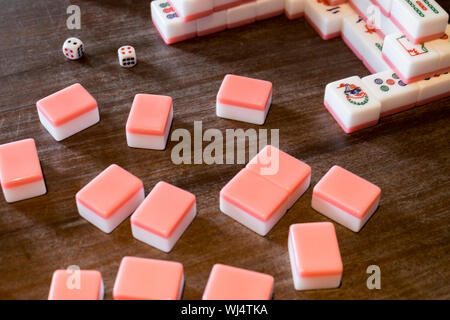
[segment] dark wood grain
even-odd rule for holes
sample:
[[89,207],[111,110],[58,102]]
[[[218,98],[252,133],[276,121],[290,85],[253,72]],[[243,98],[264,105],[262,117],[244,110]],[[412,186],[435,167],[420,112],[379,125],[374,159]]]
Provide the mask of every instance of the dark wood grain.
[[[74,265],[102,271],[106,288],[106,298],[110,298],[120,260],[125,255],[174,260],[184,263],[186,280],[184,299],[200,299],[211,268],[218,262],[272,274],[275,278],[275,299],[397,299],[450,298],[450,125],[449,98],[382,119],[380,125],[349,135],[344,134],[322,104],[325,83],[353,75],[365,76],[369,73],[339,38],[324,42],[303,19],[290,21],[283,16],[225,32],[168,46],[162,42],[150,20],[149,1],[78,1],[82,10],[82,30],[73,32],[66,29],[66,11],[69,1],[56,0],[12,1],[1,0],[0,6],[0,144],[33,136],[36,141],[48,189],[48,195],[13,204],[0,200],[0,299],[46,299],[53,270]],[[174,97],[175,117],[172,129],[185,128],[192,132],[194,120],[202,120],[204,128],[260,128],[244,123],[220,119],[215,114],[215,98],[222,79],[227,72],[269,80],[274,84],[273,104],[264,128],[280,128],[280,148],[313,166],[312,187],[332,165],[338,164],[382,187],[381,206],[361,232],[356,234],[337,224],[336,228],[344,265],[343,286],[335,290],[296,292],[293,287],[287,249],[288,228],[290,224],[328,220],[310,207],[312,188],[306,193],[265,238],[261,237],[221,213],[219,209],[219,191],[244,165],[173,165],[170,156],[175,142],[170,142],[165,151],[136,150],[127,147],[124,128],[133,97],[138,93],[166,94]],[[75,193],[112,162],[122,166],[143,180],[147,192],[161,179],[193,192],[197,197],[198,215],[171,253],[166,254],[133,239],[128,219],[110,235],[104,234],[79,216],[75,204]],[[101,123],[62,142],[56,142],[40,124],[35,107],[36,100],[76,82],[83,84],[99,102]],[[85,43],[87,56],[79,62],[66,61],[59,50],[68,36],[79,36]],[[128,70],[118,67],[116,49],[125,44],[135,45],[139,61],[138,67]],[[380,265],[382,274],[382,290],[366,289],[366,268],[372,264]],[[449,12],[450,2],[440,1]]]

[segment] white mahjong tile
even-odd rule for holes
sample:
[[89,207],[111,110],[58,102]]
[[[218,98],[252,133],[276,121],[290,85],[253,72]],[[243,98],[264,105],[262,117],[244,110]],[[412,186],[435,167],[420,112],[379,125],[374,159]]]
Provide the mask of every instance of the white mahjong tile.
[[412,44],[403,34],[398,33],[385,36],[382,53],[383,53],[385,59],[393,70],[397,73],[402,80],[407,83],[420,80],[426,77],[426,75],[440,69],[439,68],[440,56],[436,51],[429,47],[427,43],[423,44]]
[[382,72],[365,77],[362,80],[365,84],[377,98],[381,103],[381,115],[383,116],[405,110],[415,105],[419,92],[419,86],[417,83],[405,84],[391,69],[386,71]]
[[304,6],[305,0],[285,0],[285,12],[286,16],[290,19],[295,19],[303,15],[304,11]]
[[390,15],[392,4],[392,0],[372,0],[371,2],[378,6],[381,10],[383,14],[383,15],[387,16],[391,16]]
[[324,99],[325,105],[330,112],[343,129],[348,133],[376,124],[380,116],[381,104],[371,91],[358,76],[354,76],[331,83],[326,86]]
[[339,36],[341,31],[342,21],[343,17],[353,13],[353,11],[348,4],[344,4],[340,5],[332,6],[325,4],[323,0],[310,0],[305,2],[305,14],[308,21],[324,40],[327,40]]
[[439,37],[444,33],[448,23],[449,17],[448,13],[434,0],[423,0],[419,1],[407,0],[395,0],[397,1],[392,1],[391,18],[408,38],[412,42],[418,44]]
[[252,1],[227,10],[227,24],[228,28],[232,28],[251,23],[255,21],[256,17],[256,2]]
[[450,25],[448,25],[446,31],[446,33],[439,39],[430,42],[427,44],[437,52],[439,53],[440,57],[439,70],[447,71],[450,67]]
[[419,92],[417,105],[421,105],[450,96],[450,73],[446,71],[446,73],[439,75],[434,76],[418,82],[420,88]]
[[168,0],[172,5],[176,11],[185,21],[189,21],[194,20],[212,13],[214,6],[213,0]]
[[275,16],[282,14],[284,10],[284,0],[256,0],[256,14],[257,20],[262,20]]
[[384,71],[389,69],[389,67],[383,59],[381,54],[381,50],[383,45],[383,41],[374,28],[370,27],[363,19],[355,13],[354,13],[343,18],[342,37],[346,43],[358,57],[362,60],[369,70],[373,73]]
[[163,38],[165,42],[169,44],[175,42],[184,40],[196,36],[197,32],[197,21],[184,22],[177,14],[173,8],[167,0],[157,0],[151,2],[151,9],[152,19],[159,32]]
[[201,36],[224,30],[227,28],[227,13],[226,9],[221,11],[217,11],[210,15],[196,20],[197,22],[197,35]]

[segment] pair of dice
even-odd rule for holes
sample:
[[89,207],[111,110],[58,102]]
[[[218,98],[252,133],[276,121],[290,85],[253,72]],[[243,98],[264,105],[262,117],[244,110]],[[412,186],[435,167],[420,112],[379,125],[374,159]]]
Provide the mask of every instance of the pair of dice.
[[[65,41],[62,49],[65,57],[71,60],[77,60],[81,58],[84,54],[84,46],[82,41],[77,38],[71,37]],[[122,46],[118,51],[119,62],[122,67],[129,68],[135,66],[137,63],[137,59],[135,49],[131,46]]]

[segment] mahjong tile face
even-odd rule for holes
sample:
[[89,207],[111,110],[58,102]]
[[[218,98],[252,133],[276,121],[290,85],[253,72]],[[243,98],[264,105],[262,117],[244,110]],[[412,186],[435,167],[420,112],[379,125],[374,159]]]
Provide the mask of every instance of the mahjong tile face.
[[402,34],[390,34],[384,39],[383,52],[384,57],[391,67],[405,83],[416,81],[422,76],[439,69],[440,56],[428,43],[416,44],[411,42]]
[[404,34],[407,36],[410,41],[417,44],[442,36],[448,23],[449,15],[435,0],[397,0],[392,2],[391,17]]
[[381,108],[381,104],[362,81],[359,77],[355,76],[334,82],[327,85],[325,93],[325,105],[344,130],[349,133],[364,127],[378,123]]
[[368,76],[362,79],[365,84],[369,87],[371,91],[378,99],[381,103],[381,115],[385,115],[404,110],[410,107],[414,106],[419,92],[419,87],[417,83],[405,84],[393,71],[389,70],[384,72],[379,73]]
[[437,74],[424,80],[417,82],[420,88],[419,95],[417,101],[417,105],[421,105],[450,96],[450,73],[447,72],[439,75]]

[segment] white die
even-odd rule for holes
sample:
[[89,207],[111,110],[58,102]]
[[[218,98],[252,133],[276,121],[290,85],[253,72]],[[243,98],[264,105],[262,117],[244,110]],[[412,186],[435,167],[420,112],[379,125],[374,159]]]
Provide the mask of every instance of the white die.
[[118,52],[119,62],[122,67],[129,68],[134,67],[137,63],[137,59],[135,49],[131,46],[122,46],[122,47],[118,49]]
[[64,42],[62,50],[65,57],[71,60],[77,60],[81,58],[84,54],[84,47],[83,42],[79,39],[74,37],[70,37],[72,38],[69,38]]

